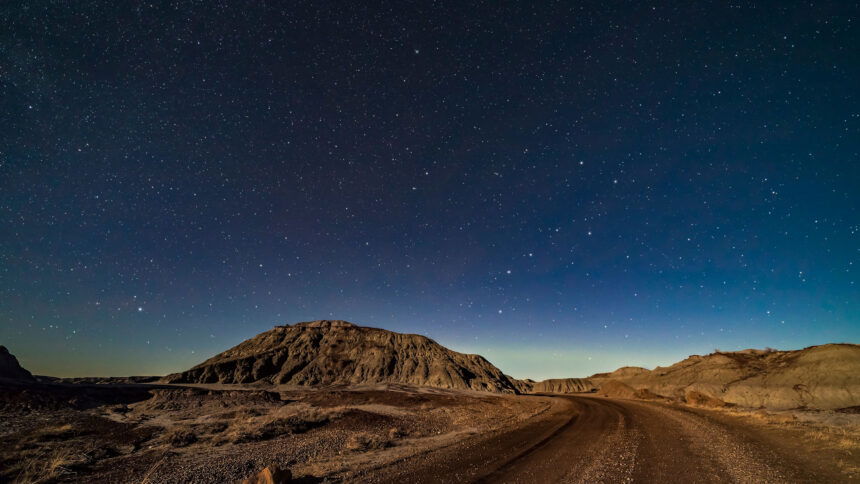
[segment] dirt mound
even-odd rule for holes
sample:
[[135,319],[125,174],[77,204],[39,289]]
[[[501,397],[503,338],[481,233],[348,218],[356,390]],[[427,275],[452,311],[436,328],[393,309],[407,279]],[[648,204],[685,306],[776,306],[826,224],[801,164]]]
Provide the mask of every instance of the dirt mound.
[[25,369],[21,367],[16,357],[10,353],[5,346],[0,345],[0,378],[16,380],[35,381],[35,379],[31,373]]
[[727,404],[722,400],[702,393],[694,390],[688,390],[685,394],[685,402],[691,405],[705,407],[725,407]]
[[[739,406],[778,409],[804,408],[819,409],[836,409],[860,405],[860,345],[848,344],[830,344],[793,351],[759,350],[746,350],[738,352],[718,352],[704,356],[694,355],[680,362],[667,367],[658,367],[651,371],[638,372],[618,370],[611,378],[635,388],[646,389],[653,393],[684,400],[691,391],[704,398],[711,398]],[[590,378],[599,385],[609,378],[601,374]]]
[[508,393],[516,393],[515,384],[498,369],[481,356],[454,352],[421,335],[395,333],[381,329],[358,326],[344,321],[315,321],[276,327],[211,358],[187,371],[165,377],[165,381],[172,383],[261,383],[307,385],[321,385],[389,383]]
[[538,382],[531,380],[518,380],[517,389],[522,393],[557,393],[561,394],[574,393],[592,392],[596,390],[596,386],[589,380],[584,378],[563,378],[561,379],[549,379]]
[[601,395],[608,397],[621,398],[635,398],[637,392],[631,386],[616,380],[606,380],[601,385],[598,391]]

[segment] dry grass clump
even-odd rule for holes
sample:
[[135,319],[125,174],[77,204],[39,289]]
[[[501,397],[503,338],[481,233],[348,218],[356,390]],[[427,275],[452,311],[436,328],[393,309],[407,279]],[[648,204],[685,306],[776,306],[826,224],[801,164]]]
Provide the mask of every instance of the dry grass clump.
[[50,482],[59,478],[73,473],[73,467],[87,462],[88,458],[72,449],[64,447],[26,456],[20,462],[15,482],[24,483],[41,483]]
[[174,447],[184,447],[197,442],[198,438],[196,434],[186,429],[175,429],[167,434],[166,439],[169,444]]
[[828,447],[848,452],[852,455],[856,453],[860,454],[860,424],[841,421],[839,413],[826,412],[809,414],[800,413],[801,419],[796,412],[781,412],[775,413],[764,410],[749,410],[720,408],[721,412],[730,415],[754,419],[768,425],[798,432],[806,439],[816,441],[819,448]]
[[229,423],[225,421],[216,421],[212,422],[207,422],[193,425],[195,432],[202,434],[218,434],[224,432],[229,427]]
[[64,440],[74,436],[78,433],[76,428],[72,424],[68,423],[67,424],[57,425],[41,428],[33,434],[32,439],[40,442],[56,440]]
[[714,408],[724,414],[740,417],[754,419],[766,424],[783,425],[789,425],[797,422],[797,416],[793,413],[779,412],[781,413],[773,413],[762,409],[758,410],[741,409],[727,406]]
[[384,437],[366,432],[361,432],[350,435],[345,444],[345,449],[355,452],[364,452],[372,450],[382,449],[390,446],[391,444],[390,440]]
[[325,425],[343,414],[342,409],[335,408],[302,407],[294,408],[282,407],[273,411],[268,415],[257,418],[249,418],[233,427],[229,440],[234,443],[239,443],[269,440],[283,435],[300,434]]

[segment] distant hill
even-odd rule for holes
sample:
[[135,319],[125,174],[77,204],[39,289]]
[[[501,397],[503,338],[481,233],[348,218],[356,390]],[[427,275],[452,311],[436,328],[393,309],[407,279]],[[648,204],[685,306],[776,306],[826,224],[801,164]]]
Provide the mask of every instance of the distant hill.
[[258,382],[278,384],[315,385],[390,383],[507,393],[516,393],[514,382],[481,356],[452,351],[421,335],[404,334],[373,328],[359,326],[343,321],[321,320],[277,327],[258,335],[183,372],[166,376],[163,381],[171,383],[253,383]]
[[561,394],[570,393],[594,392],[597,388],[592,381],[586,378],[562,378],[560,379],[549,379],[541,381],[525,380],[519,380],[517,383],[517,389],[522,393],[557,393]]
[[10,353],[8,349],[4,346],[0,345],[0,378],[4,378],[14,380],[35,381],[35,379],[31,373],[25,369],[21,367],[16,357]]
[[647,390],[653,394],[672,398],[701,400],[705,397],[712,397],[727,403],[748,407],[764,407],[774,409],[807,408],[818,409],[839,409],[860,405],[860,344],[828,344],[791,351],[759,350],[746,350],[735,352],[718,352],[704,356],[696,355],[667,367],[658,367],[651,371],[641,368],[627,367],[608,373],[594,375],[588,379],[600,388],[610,382],[621,382],[636,390]]

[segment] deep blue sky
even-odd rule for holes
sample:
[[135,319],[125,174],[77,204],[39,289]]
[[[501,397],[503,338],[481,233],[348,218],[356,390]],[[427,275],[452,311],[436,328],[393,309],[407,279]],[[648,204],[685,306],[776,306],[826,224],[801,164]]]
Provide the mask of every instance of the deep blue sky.
[[0,4],[0,300],[0,340],[35,373],[62,375],[157,374],[183,369],[276,324],[331,317],[430,337],[457,350],[480,353],[517,377],[581,376],[625,365],[667,364],[693,353],[766,346],[788,349],[828,342],[860,342],[860,293],[857,282],[860,219],[860,134],[858,5],[854,2],[605,2],[426,2],[360,6],[363,2],[229,6],[215,2],[11,2]]

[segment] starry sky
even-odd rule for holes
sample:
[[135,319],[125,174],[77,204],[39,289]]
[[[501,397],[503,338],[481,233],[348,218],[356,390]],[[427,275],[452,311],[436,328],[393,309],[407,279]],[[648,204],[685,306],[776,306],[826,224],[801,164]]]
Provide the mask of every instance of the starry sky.
[[860,53],[856,1],[795,2],[654,1],[446,2],[97,2],[11,1],[0,4],[0,339],[34,373],[61,376],[159,374],[185,369],[276,324],[330,318],[429,336],[452,349],[482,354],[512,376],[537,378],[581,376],[622,366],[670,364],[691,354],[754,347],[797,348],[829,342],[860,342],[860,291],[857,284],[860,225]]

